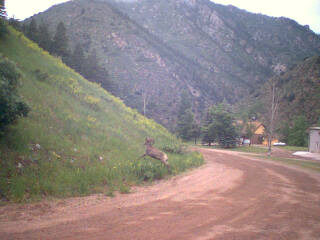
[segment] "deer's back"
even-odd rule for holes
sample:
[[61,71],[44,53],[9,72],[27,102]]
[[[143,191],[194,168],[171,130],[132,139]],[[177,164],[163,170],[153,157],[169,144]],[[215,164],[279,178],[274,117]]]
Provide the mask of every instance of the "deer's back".
[[147,146],[146,152],[148,156],[152,157],[157,159],[166,161],[168,158],[166,154],[159,150],[151,146]]

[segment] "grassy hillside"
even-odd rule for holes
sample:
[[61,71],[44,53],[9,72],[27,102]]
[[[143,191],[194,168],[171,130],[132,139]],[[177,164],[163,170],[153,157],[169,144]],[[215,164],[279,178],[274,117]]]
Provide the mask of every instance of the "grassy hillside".
[[89,82],[72,70],[68,68],[58,59],[54,58],[27,39],[22,34],[11,29],[10,35],[0,42],[0,53],[4,56],[15,62],[23,74],[19,90],[25,101],[30,106],[31,111],[28,117],[20,120],[13,126],[5,137],[0,140],[0,184],[1,194],[10,200],[19,201],[47,196],[55,196],[62,197],[87,194],[97,192],[110,193],[117,188],[122,192],[127,192],[132,184],[163,177],[168,174],[166,168],[158,161],[150,159],[135,161],[144,151],[143,141],[146,136],[155,138],[157,147],[169,150],[168,157],[174,173],[182,171],[189,167],[196,166],[202,164],[202,159],[198,154],[176,153],[179,149],[179,142],[164,128],[153,121],[145,118],[133,110],[125,106],[119,99],[114,97],[97,85]]

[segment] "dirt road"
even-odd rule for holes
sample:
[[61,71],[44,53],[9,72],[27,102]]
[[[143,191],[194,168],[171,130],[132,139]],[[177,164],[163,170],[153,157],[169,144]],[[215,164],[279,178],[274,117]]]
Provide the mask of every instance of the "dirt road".
[[173,240],[184,239],[182,240],[237,239],[241,240],[250,239],[297,239],[316,240],[320,239],[320,174],[309,172],[262,160],[255,160],[251,157],[232,152],[224,152],[220,150],[201,150],[208,163],[200,168],[179,176],[155,184],[151,186],[134,188],[131,194],[108,198],[104,196],[95,196],[56,201],[43,202],[25,206],[6,206],[0,207],[0,239],[101,239],[124,240],[163,240],[168,239]]

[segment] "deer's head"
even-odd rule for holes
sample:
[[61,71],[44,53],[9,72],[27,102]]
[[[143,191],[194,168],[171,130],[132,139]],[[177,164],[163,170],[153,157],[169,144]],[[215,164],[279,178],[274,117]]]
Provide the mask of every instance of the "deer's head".
[[150,138],[147,137],[145,140],[145,141],[144,145],[148,146],[152,146],[154,143],[154,139]]

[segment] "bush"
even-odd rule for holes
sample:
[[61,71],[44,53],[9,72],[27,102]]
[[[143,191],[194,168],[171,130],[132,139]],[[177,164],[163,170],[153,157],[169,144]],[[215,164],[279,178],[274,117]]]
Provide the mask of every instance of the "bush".
[[163,150],[165,152],[169,153],[182,154],[183,152],[183,146],[179,144],[170,144],[166,145],[160,149]]
[[6,22],[2,19],[0,17],[0,38],[2,38],[9,33],[7,27]]
[[0,134],[3,134],[6,127],[11,124],[15,122],[19,117],[26,117],[29,111],[29,107],[24,103],[18,95],[17,90],[18,82],[21,75],[15,64],[7,59],[3,58],[2,59],[0,55]]
[[41,71],[43,70],[38,69],[37,68],[34,72],[36,76],[39,81],[45,81],[49,78],[49,74],[45,72]]
[[292,146],[297,146],[306,147],[308,143],[308,137],[307,130],[309,125],[305,116],[299,116],[295,118],[294,121],[293,128],[292,126],[289,130],[288,139],[288,144]]

